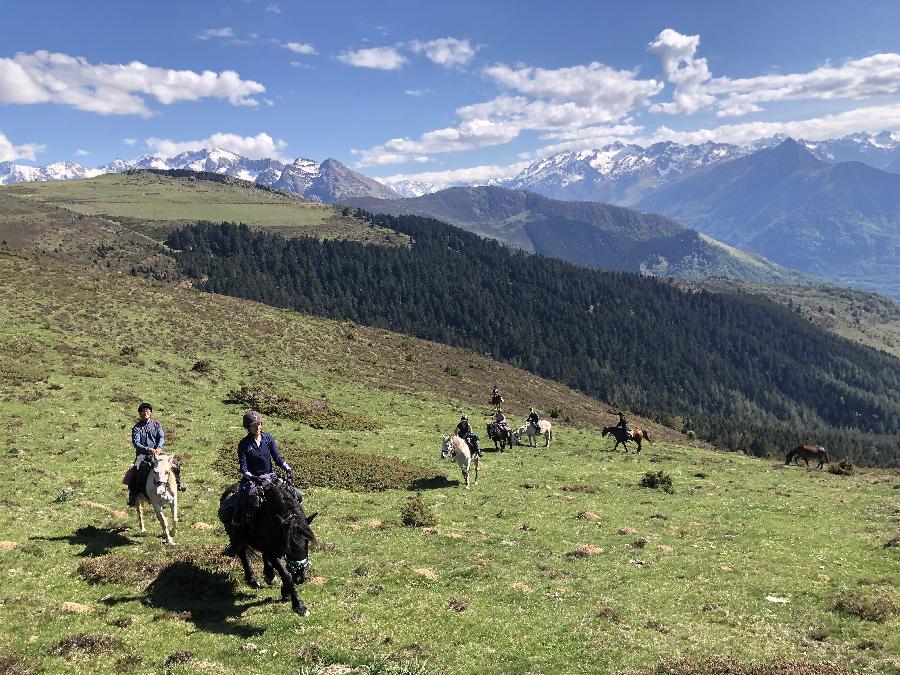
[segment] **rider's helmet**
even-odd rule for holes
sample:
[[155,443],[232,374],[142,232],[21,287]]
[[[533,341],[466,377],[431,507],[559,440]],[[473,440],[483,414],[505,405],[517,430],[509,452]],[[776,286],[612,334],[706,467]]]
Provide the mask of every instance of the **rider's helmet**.
[[468,421],[468,417],[465,415],[464,414],[461,418],[461,421]]

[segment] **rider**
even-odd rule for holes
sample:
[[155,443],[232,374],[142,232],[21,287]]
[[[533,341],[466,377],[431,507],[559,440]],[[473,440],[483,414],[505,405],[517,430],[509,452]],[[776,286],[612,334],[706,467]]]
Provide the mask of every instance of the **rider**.
[[504,429],[509,429],[508,424],[506,419],[499,407],[493,417],[494,422],[500,427]]
[[[282,457],[271,434],[262,431],[263,418],[259,412],[252,410],[244,414],[242,423],[248,434],[238,444],[238,456],[240,471],[242,476],[232,512],[232,525],[239,526],[243,524],[252,484],[256,482],[261,482],[260,478],[273,473],[273,462],[287,473],[289,479],[293,480],[293,470]],[[226,556],[234,553],[242,542],[234,536],[233,541],[225,551]]]
[[[152,405],[143,401],[138,407],[138,419],[132,430],[132,442],[135,449],[134,469],[128,484],[129,494],[128,503],[129,508],[135,506],[142,487],[139,477],[141,473],[142,464],[151,462],[152,458],[162,453],[162,448],[165,442],[165,436],[163,428],[160,422],[152,417],[153,413]],[[173,457],[172,468],[179,490],[186,491],[187,486],[182,484],[180,477],[180,464]]]
[[622,430],[626,437],[628,434],[628,426],[626,418],[623,412],[618,412],[619,420],[616,426],[622,429]]
[[473,452],[479,457],[482,455],[481,450],[478,444],[478,437],[473,432],[466,415],[463,415],[456,427],[456,435],[465,440]]
[[494,385],[492,392],[492,396],[491,401],[492,405],[496,407],[499,410],[502,403],[503,403],[503,399],[500,392],[498,386]]
[[530,407],[530,412],[527,418],[526,417],[526,422],[532,425],[536,428],[539,428],[540,424],[540,418],[534,407]]

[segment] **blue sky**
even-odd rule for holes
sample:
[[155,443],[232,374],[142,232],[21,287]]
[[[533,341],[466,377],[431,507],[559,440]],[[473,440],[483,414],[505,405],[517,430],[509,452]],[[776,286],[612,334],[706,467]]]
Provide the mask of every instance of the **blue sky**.
[[298,0],[234,0],[230,2],[12,2],[0,5],[0,159],[39,164],[69,159],[90,166],[146,153],[173,154],[180,150],[216,145],[253,157],[337,159],[369,175],[482,177],[502,174],[551,152],[596,147],[616,139],[645,143],[668,138],[683,142],[710,140],[739,142],[779,132],[809,138],[835,137],[857,130],[900,132],[900,2],[614,2],[357,2],[327,3]]

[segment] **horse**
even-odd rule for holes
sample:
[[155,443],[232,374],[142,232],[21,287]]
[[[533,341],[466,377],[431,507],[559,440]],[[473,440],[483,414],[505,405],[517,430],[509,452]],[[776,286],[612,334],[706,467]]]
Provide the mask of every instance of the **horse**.
[[[151,455],[152,466],[145,481],[144,492],[139,494],[135,505],[141,533],[146,532],[142,503],[147,502],[152,506],[161,525],[166,544],[175,544],[173,536],[176,532],[178,521],[177,497],[178,493],[176,480],[172,468],[173,456],[166,454]],[[170,527],[163,509],[169,504],[172,522]]]
[[640,428],[633,428],[627,432],[618,426],[603,427],[602,438],[610,434],[616,439],[613,451],[617,448],[618,444],[622,444],[625,451],[627,454],[627,441],[633,441],[637,443],[637,454],[641,453],[642,440],[646,439],[648,443],[652,443],[648,431]]
[[551,422],[541,419],[536,427],[533,423],[527,423],[518,428],[512,435],[517,445],[521,445],[521,438],[523,435],[528,437],[530,447],[535,447],[536,443],[535,436],[543,436],[545,439],[545,447],[549,447],[553,435]]
[[507,447],[512,447],[512,431],[507,427],[495,422],[492,422],[487,425],[487,432],[488,436],[495,444],[495,450],[503,451]]
[[474,482],[477,483],[480,458],[476,455],[473,460],[471,451],[466,441],[457,435],[453,435],[448,437],[443,437],[441,455],[441,459],[447,459],[449,456],[455,458],[461,470],[464,480],[465,488],[469,489],[470,485],[469,480],[470,470],[470,466],[474,465]]
[[802,458],[805,462],[808,469],[809,467],[809,459],[817,459],[819,463],[816,468],[821,469],[826,462],[830,464],[826,449],[822,446],[808,444],[798,446],[787,453],[785,465],[790,464],[792,460],[799,466],[798,460]]
[[[243,569],[246,582],[251,588],[260,589],[260,584],[249,563],[248,547],[260,552],[264,562],[264,578],[268,586],[273,584],[276,570],[282,581],[281,596],[283,601],[290,600],[293,611],[305,617],[310,612],[297,594],[296,585],[306,582],[310,575],[309,543],[316,540],[310,526],[317,513],[307,517],[295,494],[292,484],[273,474],[262,481],[258,488],[264,498],[258,509],[253,512],[247,523],[242,526],[232,525],[232,519],[235,497],[239,489],[238,483],[229,486],[221,496],[218,515],[228,534],[232,547],[237,549]],[[288,564],[283,564],[281,558],[285,558]]]

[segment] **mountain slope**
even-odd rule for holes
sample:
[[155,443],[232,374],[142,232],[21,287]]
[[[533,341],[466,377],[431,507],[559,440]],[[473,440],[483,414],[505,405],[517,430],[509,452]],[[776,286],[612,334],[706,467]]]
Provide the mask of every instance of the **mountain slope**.
[[719,240],[760,254],[777,263],[811,274],[896,296],[900,295],[900,177],[856,162],[831,165],[818,160],[799,144],[789,139],[777,147],[764,150],[723,165],[707,169],[661,189],[638,203],[640,209],[665,214],[678,219]]
[[345,202],[378,213],[428,216],[503,242],[518,248],[596,268],[690,278],[725,276],[754,281],[801,282],[803,277],[748,255],[739,255],[702,237],[698,233],[671,219],[606,204],[552,200],[530,192],[488,186],[469,188],[454,188],[412,199],[389,200],[349,199]]

